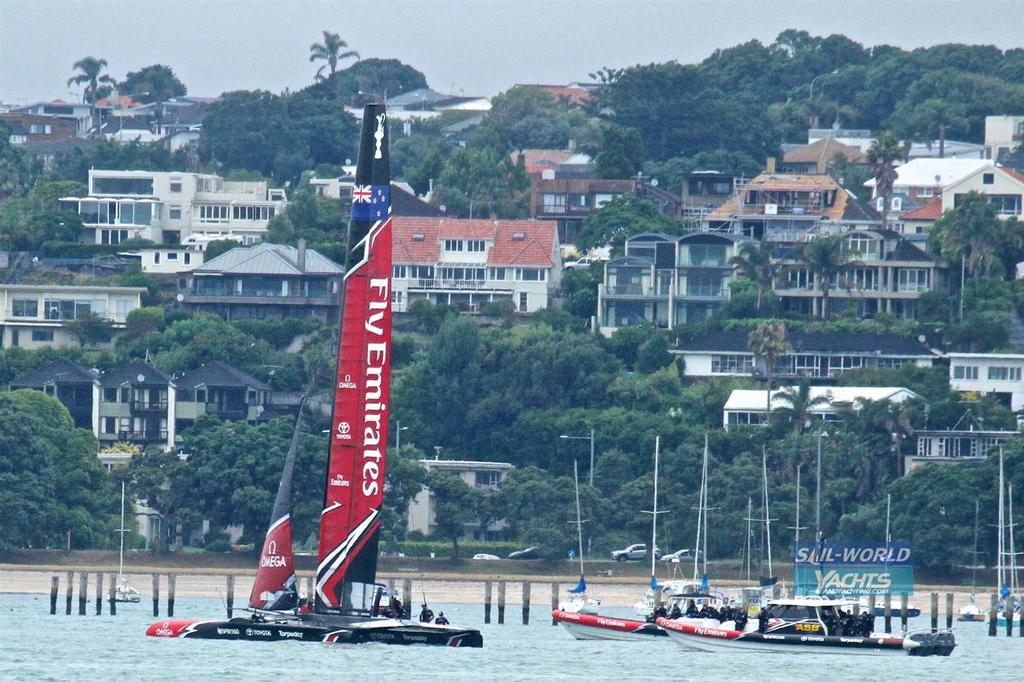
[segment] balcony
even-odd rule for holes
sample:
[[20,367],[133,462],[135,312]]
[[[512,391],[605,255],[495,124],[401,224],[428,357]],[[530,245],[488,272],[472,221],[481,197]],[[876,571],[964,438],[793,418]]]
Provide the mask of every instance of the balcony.
[[336,306],[340,304],[340,297],[335,294],[328,294],[312,296],[284,296],[258,292],[227,293],[207,292],[200,293],[184,292],[182,302],[188,304],[238,304],[295,305]]
[[819,204],[807,202],[796,202],[783,205],[769,202],[745,203],[741,205],[740,212],[744,214],[765,215],[780,215],[793,216],[818,215],[824,212],[825,208]]
[[169,403],[165,400],[132,400],[130,404],[132,412],[166,412]]
[[640,284],[636,283],[608,285],[605,292],[607,296],[624,297],[634,297],[638,298],[645,297],[667,297],[667,290],[663,293],[658,293],[653,285],[646,283]]
[[168,431],[164,429],[149,431],[121,431],[117,433],[117,439],[121,441],[149,441],[166,440],[168,436]]
[[512,292],[512,282],[478,279],[464,280],[442,279],[417,279],[410,282],[409,290],[479,290]]

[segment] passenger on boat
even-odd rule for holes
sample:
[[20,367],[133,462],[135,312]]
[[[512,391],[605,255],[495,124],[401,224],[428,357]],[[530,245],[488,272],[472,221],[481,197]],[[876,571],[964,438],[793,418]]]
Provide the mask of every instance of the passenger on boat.
[[671,610],[668,617],[672,619],[677,619],[682,616],[682,612],[679,606],[678,602],[675,602]]
[[439,613],[434,621],[435,624],[442,625],[448,625],[450,624],[447,618],[445,617],[443,612],[439,612]]
[[419,621],[425,623],[430,623],[434,619],[434,615],[432,611],[424,601],[421,607],[421,611],[419,615]]
[[869,637],[874,629],[874,614],[868,610],[866,610],[860,614],[856,625],[858,634],[863,637]]
[[693,618],[698,617],[699,613],[693,600],[689,600],[687,606],[685,614],[687,618]]
[[655,618],[662,617],[667,617],[668,613],[665,604],[659,603],[655,608],[653,614]]
[[730,606],[726,605],[721,608],[718,614],[718,619],[721,624],[729,620],[733,620],[732,610]]
[[762,607],[757,615],[758,621],[758,632],[763,633],[766,631],[768,623],[769,618],[768,613],[765,607]]
[[740,631],[744,631],[746,627],[748,621],[748,617],[745,611],[740,610],[735,618],[735,630]]

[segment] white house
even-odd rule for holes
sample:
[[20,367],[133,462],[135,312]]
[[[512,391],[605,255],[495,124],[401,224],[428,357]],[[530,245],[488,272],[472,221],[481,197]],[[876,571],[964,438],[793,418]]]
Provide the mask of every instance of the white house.
[[[896,168],[897,177],[893,185],[893,192],[907,195],[910,199],[919,203],[926,203],[942,194],[944,188],[961,180],[983,168],[991,167],[992,163],[983,159],[937,158],[917,158]],[[872,196],[877,202],[880,198],[875,187],[875,179],[870,179],[863,184],[872,190]],[[901,212],[901,208],[893,205],[892,210],[897,213]]]
[[950,363],[950,387],[955,391],[985,395],[991,394],[1004,401],[1014,412],[1024,409],[1024,383],[1021,378],[1024,373],[1024,354],[961,353],[951,352],[948,356]]
[[0,285],[0,337],[4,349],[15,347],[34,349],[49,347],[78,346],[78,338],[66,328],[66,324],[92,314],[109,321],[115,329],[124,328],[128,313],[141,306],[141,296],[147,289],[134,287],[31,285]]
[[[514,466],[508,463],[458,460],[423,459],[418,462],[429,471],[445,471],[457,476],[470,486],[488,493],[497,491]],[[407,528],[409,532],[420,532],[428,535],[436,528],[436,513],[430,489],[425,487],[411,501],[408,509]],[[476,540],[495,541],[504,539],[504,531],[508,526],[502,519],[484,527],[477,521],[466,524],[463,540]]]
[[941,194],[942,212],[951,210],[957,206],[964,195],[973,191],[985,195],[990,204],[994,206],[1000,218],[1021,217],[1024,200],[1024,176],[1012,169],[998,166],[989,162],[983,166],[944,187]]
[[195,246],[168,246],[131,252],[119,253],[119,256],[137,260],[142,271],[147,273],[171,275],[189,271],[204,264],[204,250],[200,249]]
[[531,313],[551,305],[559,287],[561,268],[555,223],[547,221],[521,220],[481,220],[397,217],[393,221],[393,307],[396,312],[406,312],[416,300],[456,306],[477,313],[489,302],[510,301],[516,312]]
[[[876,401],[887,400],[898,404],[911,399],[923,399],[920,395],[909,389],[898,387],[836,387],[812,386],[809,390],[809,399],[824,398],[828,401],[811,409],[812,418],[826,421],[840,421],[843,412],[851,410],[858,411],[865,400]],[[767,416],[767,390],[736,389],[732,391],[723,409],[723,426],[726,431],[733,425],[765,425]],[[778,396],[786,388],[772,390],[772,411],[787,404]]]
[[99,244],[118,244],[128,239],[143,238],[162,244],[175,245],[192,234],[216,237],[237,237],[248,244],[261,241],[266,232],[269,220],[285,209],[287,200],[283,189],[270,189],[265,181],[225,181],[221,176],[175,172],[89,170],[89,196],[61,198],[60,204],[63,209],[78,213],[82,218],[84,230],[81,240]]
[[1024,116],[1020,115],[985,116],[985,135],[984,139],[985,153],[985,158],[997,161],[1005,154],[1010,153],[1024,142]]

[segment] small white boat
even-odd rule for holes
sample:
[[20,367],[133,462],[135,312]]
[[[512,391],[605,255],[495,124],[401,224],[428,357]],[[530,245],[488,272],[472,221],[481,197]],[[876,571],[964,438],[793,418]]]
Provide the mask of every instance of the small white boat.
[[127,578],[123,575],[124,553],[124,534],[131,531],[125,527],[125,482],[122,480],[121,501],[121,524],[117,531],[120,535],[119,562],[118,581],[115,588],[115,602],[128,603],[138,603],[142,600],[139,591],[130,585]]
[[986,622],[986,615],[983,609],[976,604],[972,596],[971,601],[959,609],[957,618],[958,622]]

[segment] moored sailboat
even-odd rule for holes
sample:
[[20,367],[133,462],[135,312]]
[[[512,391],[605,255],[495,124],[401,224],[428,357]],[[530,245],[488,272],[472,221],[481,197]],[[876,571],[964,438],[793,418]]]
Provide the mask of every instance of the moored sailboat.
[[146,631],[149,636],[272,641],[290,639],[327,642],[411,644],[481,647],[483,638],[478,630],[406,620],[408,607],[395,602],[381,609],[382,586],[376,581],[380,519],[385,477],[391,346],[391,291],[392,249],[387,117],[384,105],[369,105],[364,110],[341,306],[342,311],[324,503],[320,521],[319,556],[314,595],[299,603],[292,552],[290,512],[291,478],[300,425],[297,419],[249,603],[253,616],[222,621],[170,620],[155,623]]

